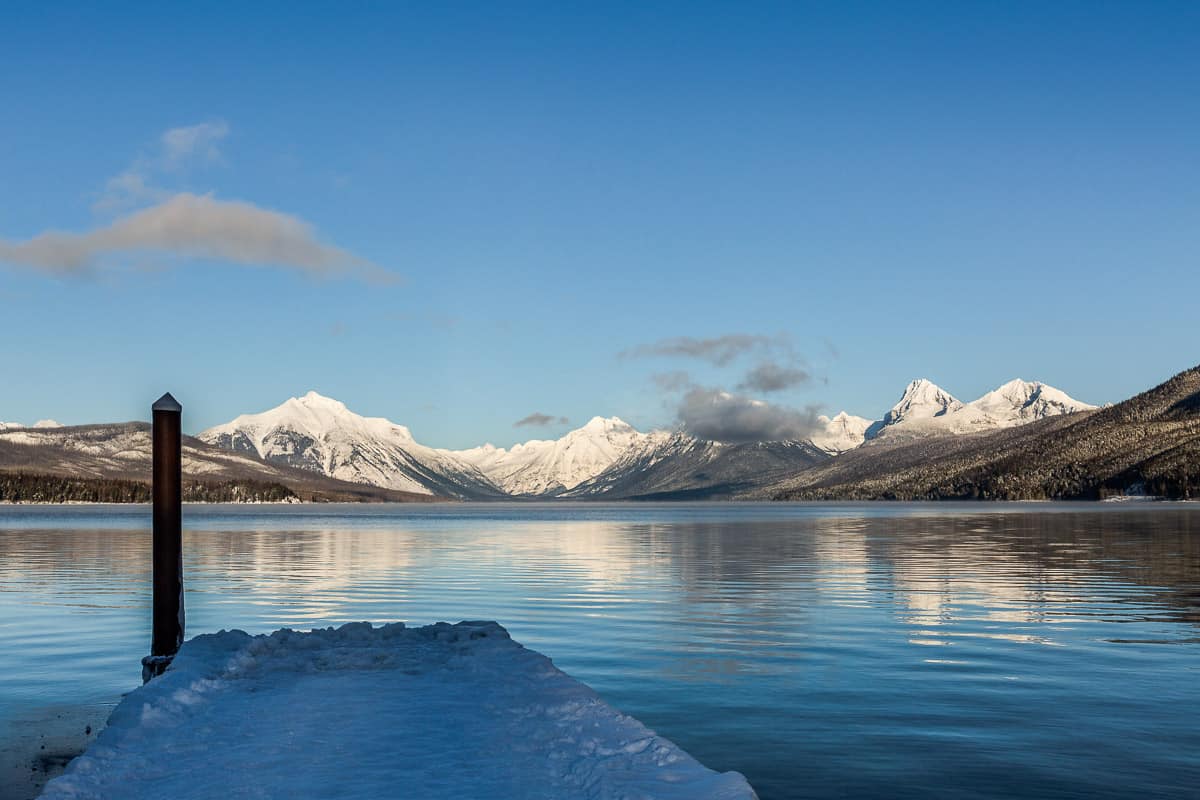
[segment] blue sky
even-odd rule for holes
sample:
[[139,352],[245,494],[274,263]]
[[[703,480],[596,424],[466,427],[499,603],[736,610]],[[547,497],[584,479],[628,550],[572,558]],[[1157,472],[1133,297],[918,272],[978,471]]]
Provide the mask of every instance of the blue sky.
[[[778,406],[881,415],[911,378],[926,376],[966,401],[1013,377],[1045,380],[1090,403],[1117,401],[1200,361],[1200,89],[1200,6],[1193,3],[978,3],[401,4],[207,4],[202,8],[44,3],[8,8],[0,35],[0,330],[7,362],[0,388],[0,420],[81,422],[147,418],[149,403],[168,388],[185,404],[185,427],[193,431],[315,388],[361,412],[405,422],[424,443],[452,447],[554,435],[597,414],[618,415],[642,427],[673,423],[680,397],[653,376],[686,371],[691,384],[760,396]],[[732,336],[751,342],[722,365],[655,342]],[[796,381],[769,394],[736,386],[763,363],[790,370]],[[570,420],[541,428],[512,425],[534,411]],[[34,240],[47,231],[97,235]]]

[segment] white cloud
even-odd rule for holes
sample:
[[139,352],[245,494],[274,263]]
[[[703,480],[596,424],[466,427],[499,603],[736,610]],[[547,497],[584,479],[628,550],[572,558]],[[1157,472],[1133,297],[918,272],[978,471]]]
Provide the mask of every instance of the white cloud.
[[111,263],[114,258],[140,254],[182,259],[187,258],[211,259],[239,264],[280,266],[318,275],[350,275],[384,281],[395,278],[391,274],[345,250],[320,242],[309,224],[296,217],[243,202],[217,200],[213,196],[178,193],[157,204],[118,219],[105,226],[81,233],[47,231],[23,242],[0,241],[0,261],[58,274],[80,274]]

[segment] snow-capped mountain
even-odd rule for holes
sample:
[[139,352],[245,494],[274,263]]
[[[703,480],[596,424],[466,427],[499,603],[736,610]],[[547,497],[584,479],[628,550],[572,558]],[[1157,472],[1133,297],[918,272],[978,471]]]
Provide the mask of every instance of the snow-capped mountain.
[[584,426],[571,431],[557,440],[533,440],[505,449],[488,444],[468,450],[448,451],[452,455],[476,467],[495,484],[511,495],[547,495],[558,494],[602,473],[627,451],[635,447],[647,437],[619,418],[594,417]]
[[807,441],[724,443],[700,439],[684,431],[640,432],[617,417],[599,417],[555,440],[533,440],[503,449],[488,444],[467,450],[440,450],[417,443],[408,428],[383,418],[365,418],[348,410],[344,404],[312,392],[261,414],[245,415],[198,435],[205,442],[346,481],[438,496],[481,499],[509,496],[542,497],[723,496],[804,468],[878,438],[893,440],[933,435],[962,434],[1016,426],[1041,418],[1094,408],[1046,384],[1014,380],[968,404],[924,378],[909,383],[898,402],[877,423],[842,412],[831,418],[818,417],[821,427]]
[[985,415],[996,420],[1031,421],[1061,414],[1073,413],[1077,411],[1095,409],[1095,406],[1077,401],[1058,389],[1040,382],[1030,382],[1019,379],[1014,379],[969,404]]
[[909,384],[900,400],[885,416],[866,431],[866,438],[905,436],[909,437],[936,434],[964,434],[1017,426],[1042,418],[1092,409],[1097,407],[1075,400],[1060,390],[1046,384],[1015,379],[969,403],[962,403],[947,392],[926,379],[918,379]]
[[945,416],[963,408],[964,404],[940,387],[926,379],[922,378],[913,381],[906,387],[900,400],[888,411],[880,422],[881,427],[893,426],[916,420],[926,420]]
[[[152,428],[148,422],[130,422],[76,426],[36,427],[23,425],[0,431],[0,475],[14,470],[35,478],[71,477],[83,480],[150,482],[152,466]],[[416,495],[341,481],[316,473],[266,461],[251,453],[219,448],[185,435],[182,439],[182,474],[186,486],[197,483],[210,485],[239,484],[241,491],[252,493],[258,490],[285,487],[301,498],[328,501],[356,501],[367,500],[410,501],[422,499]],[[51,482],[31,489],[48,493],[70,493],[73,487]],[[239,488],[226,486],[230,491],[237,492]]]
[[873,423],[865,418],[851,415],[843,410],[832,418],[822,415],[816,418],[823,427],[810,436],[811,443],[830,454],[836,454],[850,450],[862,444],[865,440],[867,431]]
[[448,452],[417,444],[408,428],[382,418],[368,418],[354,413],[339,401],[311,392],[300,398],[292,398],[276,408],[257,414],[244,415],[198,434],[200,440],[234,451],[253,453],[266,460],[298,467],[341,480],[410,492],[461,498],[490,498],[504,494],[479,469]]
[[36,422],[31,426],[26,426],[20,423],[10,422],[0,422],[0,431],[20,429],[30,427],[34,429],[51,429],[65,427],[60,423],[51,419],[44,419]]

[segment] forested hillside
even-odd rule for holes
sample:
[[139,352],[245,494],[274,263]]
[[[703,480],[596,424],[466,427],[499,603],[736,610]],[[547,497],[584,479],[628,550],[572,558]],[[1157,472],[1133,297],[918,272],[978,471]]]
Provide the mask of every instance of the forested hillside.
[[1111,407],[1042,420],[1020,428],[954,439],[939,437],[896,446],[871,443],[778,483],[764,494],[777,499],[993,499],[1102,499],[1113,495],[1144,494],[1186,499],[1200,496],[1200,366],[1181,373],[1157,387]]

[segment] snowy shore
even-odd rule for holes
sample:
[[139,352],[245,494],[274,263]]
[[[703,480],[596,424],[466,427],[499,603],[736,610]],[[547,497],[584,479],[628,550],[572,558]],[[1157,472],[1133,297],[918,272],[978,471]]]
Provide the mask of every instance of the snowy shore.
[[44,789],[46,800],[94,798],[327,798],[331,797],[508,798],[661,798],[665,800],[750,800],[756,796],[742,775],[709,770],[672,743],[604,703],[594,691],[555,668],[548,658],[521,646],[494,622],[466,622],[407,629],[402,623],[375,627],[363,622],[304,633],[286,630],[255,637],[237,631],[199,636],[185,643],[168,672],[125,697],[94,744]]

